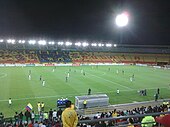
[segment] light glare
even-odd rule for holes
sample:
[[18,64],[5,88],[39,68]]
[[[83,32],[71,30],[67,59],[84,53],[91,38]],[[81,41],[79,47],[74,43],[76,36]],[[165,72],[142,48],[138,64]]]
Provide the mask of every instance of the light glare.
[[117,15],[115,21],[117,26],[122,27],[126,26],[128,23],[128,14],[124,12],[124,13]]

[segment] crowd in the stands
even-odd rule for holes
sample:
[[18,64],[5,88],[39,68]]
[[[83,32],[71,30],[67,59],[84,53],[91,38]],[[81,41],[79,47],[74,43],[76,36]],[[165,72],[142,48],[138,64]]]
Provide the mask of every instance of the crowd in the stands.
[[[115,109],[112,111],[108,112],[98,113],[92,116],[92,115],[87,116],[79,115],[78,114],[78,119],[79,121],[86,120],[94,120],[98,119],[99,121],[99,122],[82,123],[78,123],[77,127],[78,126],[83,127],[107,127],[117,125],[121,125],[125,124],[129,126],[127,127],[141,127],[141,125],[137,125],[133,126],[132,124],[134,124],[144,122],[145,117],[136,117],[120,119],[107,121],[100,121],[101,120],[104,118],[114,118],[122,116],[130,116],[135,115],[152,113],[161,112],[169,112],[170,110],[170,109],[169,105],[165,104],[163,104],[163,105],[151,107],[152,106],[144,107],[145,106],[135,108],[135,109],[130,110],[118,111]],[[0,113],[0,126],[3,127],[3,126],[6,127],[61,127],[62,125],[62,118],[61,120],[62,112],[63,112],[60,108],[58,111],[50,109],[50,110],[51,111],[47,112],[42,111],[38,113],[38,115],[33,112],[35,111],[30,111],[26,110],[25,112],[21,112],[19,113],[15,112],[15,114],[13,118],[9,118],[5,120],[4,121],[3,115],[4,114]],[[153,123],[149,125],[151,126],[146,125],[145,127],[153,127],[150,125],[157,126],[155,119],[156,118],[159,116],[155,116],[151,119]],[[149,116],[147,119],[150,117],[152,117],[153,116]]]
[[165,55],[142,54],[136,54],[122,53],[102,52],[87,52],[89,51],[83,52],[71,51],[51,50],[0,50],[0,63],[9,63],[11,64],[22,63],[66,63],[72,62],[73,63],[133,63],[154,64],[157,62],[169,62],[169,56]]

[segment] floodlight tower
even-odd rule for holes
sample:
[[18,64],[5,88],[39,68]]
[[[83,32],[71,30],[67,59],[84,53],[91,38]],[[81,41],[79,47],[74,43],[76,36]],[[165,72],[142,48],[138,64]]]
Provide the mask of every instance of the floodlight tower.
[[127,26],[129,21],[128,13],[127,12],[123,12],[119,14],[118,14],[115,19],[115,22],[118,27],[121,28],[120,31],[120,43],[122,43],[122,31],[123,33],[122,28]]

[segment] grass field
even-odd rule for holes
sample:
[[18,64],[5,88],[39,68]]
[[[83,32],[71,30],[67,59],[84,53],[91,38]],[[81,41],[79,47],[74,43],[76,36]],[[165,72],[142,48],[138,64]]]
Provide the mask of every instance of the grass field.
[[[74,102],[74,97],[78,95],[86,95],[89,88],[93,89],[92,90],[92,94],[105,93],[109,96],[111,105],[112,104],[127,103],[136,101],[140,101],[153,100],[158,87],[160,90],[160,98],[170,98],[170,70],[156,69],[148,67],[128,66],[98,66],[98,68],[95,66],[83,66],[79,67],[57,67],[53,73],[52,71],[54,67],[4,67],[0,68],[0,112],[4,113],[6,117],[13,116],[15,111],[19,112],[24,109],[26,105],[30,102],[32,104],[35,111],[37,110],[37,102],[45,102],[45,109],[47,111],[51,108],[55,109],[57,99],[63,97],[68,98]],[[141,89],[147,89],[147,96],[140,96],[137,91]],[[43,88],[42,83],[39,79],[42,74],[42,78],[47,82]],[[70,69],[70,76],[67,83],[65,80],[66,74]],[[12,106],[8,107],[8,98],[12,98]],[[28,80],[29,69],[31,71],[31,75],[32,79]],[[130,77],[134,74],[135,77],[133,82],[130,81]],[[120,91],[120,94],[118,96],[116,93],[117,87]],[[85,72],[85,77],[81,72],[82,68]],[[122,70],[125,70],[123,75]],[[119,73],[116,73],[118,69]],[[110,71],[107,69],[110,68]]]

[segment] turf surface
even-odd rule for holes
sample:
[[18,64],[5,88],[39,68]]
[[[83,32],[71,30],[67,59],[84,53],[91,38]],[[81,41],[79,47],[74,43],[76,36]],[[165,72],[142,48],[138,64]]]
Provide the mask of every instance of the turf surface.
[[[128,66],[82,66],[80,67],[58,67],[53,71],[54,67],[1,67],[0,70],[0,112],[4,113],[6,117],[13,116],[15,111],[19,112],[22,110],[24,111],[25,107],[28,103],[32,104],[35,111],[37,111],[37,102],[45,102],[45,110],[49,111],[50,108],[55,109],[57,99],[62,97],[71,99],[74,103],[74,97],[78,95],[86,95],[90,87],[93,94],[105,93],[109,96],[111,104],[128,103],[136,101],[140,101],[153,100],[158,87],[160,90],[160,94],[159,98],[170,98],[170,70],[159,69],[155,69],[150,67]],[[140,96],[137,91],[143,89],[147,89],[147,96]],[[12,97],[12,105],[10,108],[8,105],[8,99]],[[40,74],[45,81],[45,86],[42,86],[42,81],[40,81]],[[70,77],[68,78],[68,82],[66,82],[66,76],[69,71]],[[28,79],[28,74],[31,69],[31,80]],[[119,96],[115,93],[117,89],[121,90]],[[134,73],[134,79],[131,83],[130,78]],[[81,70],[84,70],[85,74],[81,73]],[[123,69],[124,75],[122,72]]]

